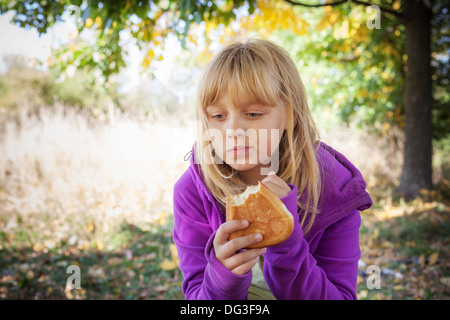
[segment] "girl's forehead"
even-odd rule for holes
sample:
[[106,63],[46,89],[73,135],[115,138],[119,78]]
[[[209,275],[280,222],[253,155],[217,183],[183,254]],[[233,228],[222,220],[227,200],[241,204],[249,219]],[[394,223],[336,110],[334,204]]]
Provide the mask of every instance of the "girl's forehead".
[[253,100],[255,99],[243,98],[236,98],[232,99],[227,95],[223,95],[218,99],[214,102],[208,105],[207,108],[211,107],[215,107],[224,108],[232,107],[236,109],[246,107],[257,104],[259,105],[258,101]]
[[240,93],[241,94],[231,94],[225,90],[212,101],[206,104],[206,109],[211,108],[230,108],[239,109],[254,106],[264,107],[268,107],[272,105],[269,101],[265,101],[256,95]]

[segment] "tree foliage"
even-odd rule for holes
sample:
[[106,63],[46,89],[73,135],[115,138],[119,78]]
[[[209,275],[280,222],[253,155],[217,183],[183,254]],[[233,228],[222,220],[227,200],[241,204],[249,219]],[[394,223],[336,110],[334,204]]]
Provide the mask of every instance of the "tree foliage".
[[240,0],[228,0],[218,3],[214,1],[194,1],[190,0],[176,1],[172,0],[158,1],[130,1],[68,0],[59,1],[51,0],[23,1],[14,1],[0,0],[0,14],[12,10],[16,13],[11,21],[23,28],[34,28],[41,34],[45,32],[56,23],[62,20],[65,12],[76,18],[79,33],[86,29],[93,30],[94,38],[90,44],[80,41],[64,47],[57,53],[51,63],[64,71],[68,65],[92,69],[99,69],[106,83],[110,76],[119,72],[120,68],[125,66],[122,49],[119,43],[121,31],[129,31],[139,47],[148,51],[143,63],[147,68],[153,59],[161,59],[161,54],[156,54],[164,49],[165,40],[170,33],[176,35],[185,46],[186,39],[194,41],[192,36],[189,32],[191,24],[205,21],[214,24],[222,23],[227,24],[236,17],[235,8],[245,6],[249,13],[253,12],[255,2]]
[[[45,33],[49,28],[65,17],[75,17],[79,34],[85,30],[92,32],[92,39],[83,40],[79,37],[54,53],[49,62],[52,67],[64,73],[69,68],[86,68],[93,71],[107,88],[111,76],[118,73],[125,65],[124,50],[120,44],[121,32],[128,32],[145,54],[141,64],[147,69],[154,60],[162,60],[167,37],[174,34],[185,48],[190,43],[197,46],[200,36],[205,46],[203,60],[208,60],[210,56],[209,46],[214,38],[223,43],[241,36],[256,35],[266,37],[272,35],[294,50],[292,43],[300,43],[294,53],[297,59],[317,63],[327,63],[329,74],[318,74],[311,80],[315,88],[313,95],[314,105],[333,108],[346,123],[356,120],[360,127],[371,128],[384,135],[394,126],[403,127],[405,77],[407,56],[405,52],[405,31],[402,0],[344,1],[328,1],[324,3],[313,1],[235,0],[211,1],[204,0],[124,1],[68,0],[59,1],[47,0],[12,1],[0,0],[0,13],[15,10],[12,22],[26,28],[34,28],[40,33]],[[434,1],[433,29],[434,111],[435,138],[442,138],[447,134],[449,90],[448,77],[448,5],[443,1]],[[375,17],[368,7],[371,3],[381,9],[381,28],[369,28],[368,22]]]

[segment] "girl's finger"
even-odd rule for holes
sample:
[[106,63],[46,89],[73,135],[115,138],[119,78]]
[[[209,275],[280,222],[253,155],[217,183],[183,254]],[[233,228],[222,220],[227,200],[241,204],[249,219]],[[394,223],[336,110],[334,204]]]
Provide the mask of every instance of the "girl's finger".
[[223,223],[218,229],[215,236],[214,243],[216,245],[220,245],[224,244],[229,241],[228,240],[229,235],[234,232],[245,228],[248,227],[249,223],[247,220],[231,220],[233,221],[228,221]]
[[[240,237],[239,237],[229,241],[221,247],[221,256],[226,257],[230,257],[234,255],[234,253],[251,245],[259,242],[262,241],[263,237],[261,234],[252,234]],[[252,250],[248,250],[245,252],[250,251]]]
[[272,189],[273,188],[277,189],[278,190],[286,190],[286,189],[279,185],[270,181],[267,181],[263,183],[267,186],[267,187]]
[[247,272],[252,268],[254,264],[254,260],[258,261],[260,255],[266,252],[267,248],[260,248],[258,249],[252,249],[242,252],[231,257],[226,262],[228,266],[229,270],[240,272],[243,274]]
[[280,186],[277,184],[275,184],[270,181],[267,181],[263,183],[280,198],[282,198],[288,194],[289,194],[291,190],[288,185],[284,186]]
[[243,275],[249,272],[253,267],[259,260],[259,256],[257,257],[252,259],[243,264],[242,264],[231,270],[234,274]]
[[288,186],[287,185],[283,180],[276,176],[269,176],[265,178],[261,181],[261,182],[267,185],[267,183],[271,183],[280,187],[283,187],[284,185]]
[[241,252],[232,256],[225,260],[226,267],[230,270],[232,270],[237,267],[255,258],[256,257],[258,257],[265,252],[265,247],[264,250],[260,249],[251,249],[244,252]]

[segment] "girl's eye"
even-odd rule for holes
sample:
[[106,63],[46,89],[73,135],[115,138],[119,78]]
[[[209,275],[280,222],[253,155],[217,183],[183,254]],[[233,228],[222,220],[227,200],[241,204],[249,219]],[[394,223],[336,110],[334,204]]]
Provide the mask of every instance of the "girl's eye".
[[224,116],[225,115],[219,114],[211,116],[213,118],[218,120],[222,120]]
[[252,118],[257,118],[263,115],[259,113],[248,113],[249,117]]

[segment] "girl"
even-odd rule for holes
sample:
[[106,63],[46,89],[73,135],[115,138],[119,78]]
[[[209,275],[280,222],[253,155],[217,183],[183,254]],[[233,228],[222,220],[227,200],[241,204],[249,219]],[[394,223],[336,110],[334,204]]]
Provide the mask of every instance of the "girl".
[[[205,69],[199,85],[197,115],[199,126],[199,136],[192,149],[191,165],[174,185],[174,222],[173,239],[178,251],[180,267],[184,277],[183,289],[186,299],[356,299],[357,266],[360,255],[359,240],[360,212],[372,206],[372,200],[365,190],[366,184],[358,170],[341,154],[319,140],[301,79],[294,63],[285,50],[267,40],[248,40],[231,44],[222,50]],[[260,249],[244,249],[262,240],[260,233],[227,240],[230,233],[247,227],[248,221],[225,221],[225,202],[227,196],[240,193],[260,180],[278,196],[294,217],[295,226],[290,238],[277,245]]]

